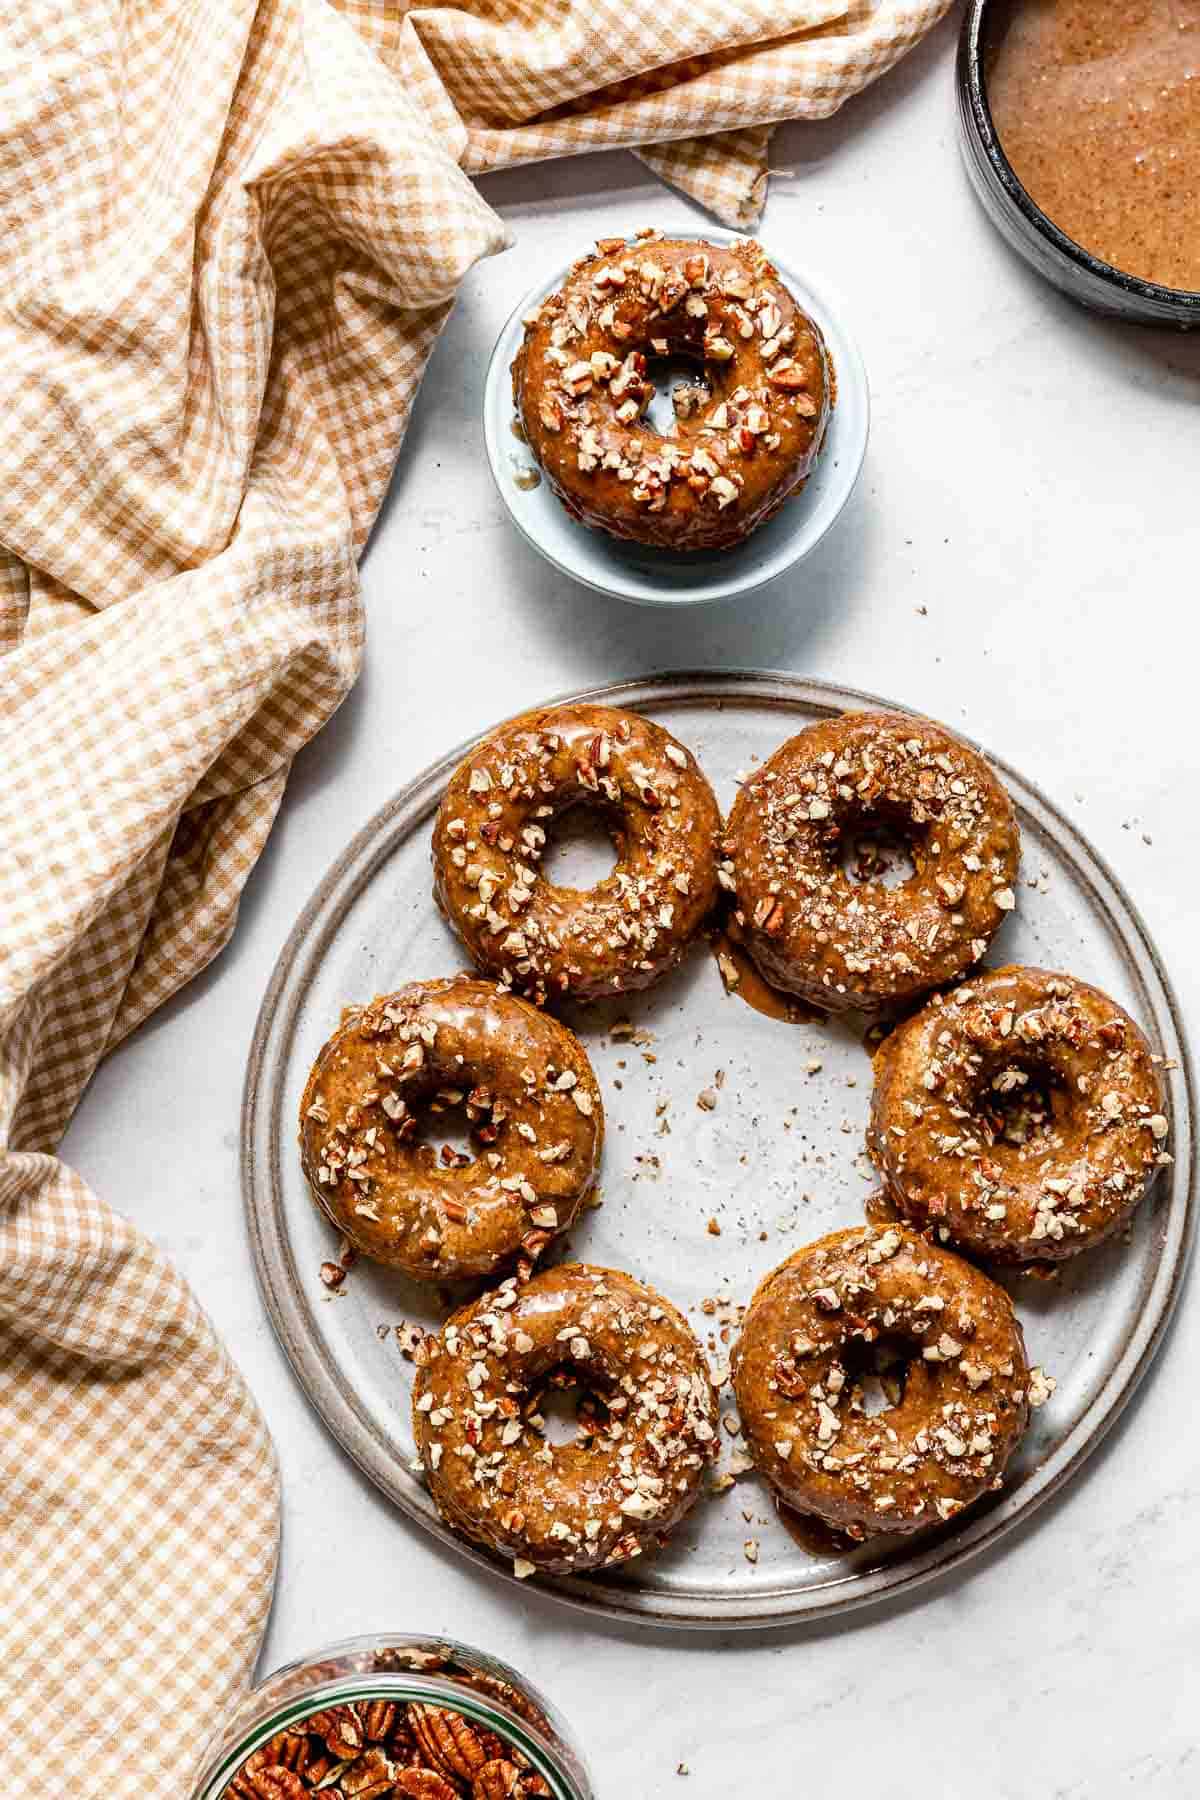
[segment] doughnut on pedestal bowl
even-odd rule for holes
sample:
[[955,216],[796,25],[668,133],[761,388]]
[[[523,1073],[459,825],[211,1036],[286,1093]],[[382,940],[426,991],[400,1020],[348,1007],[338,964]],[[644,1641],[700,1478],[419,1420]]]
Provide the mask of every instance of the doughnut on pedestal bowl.
[[[484,386],[484,434],[488,460],[502,500],[521,536],[562,574],[594,590],[643,605],[699,604],[746,595],[791,570],[817,547],[850,500],[865,456],[869,423],[869,393],[862,359],[845,323],[845,309],[825,285],[766,245],[765,250],[783,285],[821,339],[830,369],[830,407],[817,454],[803,485],[738,543],[682,550],[614,535],[580,522],[563,505],[527,443],[514,400],[512,366],[526,342],[526,323],[568,279],[577,259],[550,272],[520,301],[497,339]],[[660,388],[644,417],[654,431],[687,435],[690,421],[673,405],[669,389],[721,369],[707,357],[680,362],[675,334],[658,340],[668,348],[660,353],[651,341],[649,377]],[[722,256],[741,239],[715,229],[694,236],[697,258]],[[631,240],[625,254],[631,259],[648,248]],[[679,233],[668,241],[674,247],[688,240]],[[734,352],[745,348],[739,335]],[[720,399],[713,386],[711,405]]]

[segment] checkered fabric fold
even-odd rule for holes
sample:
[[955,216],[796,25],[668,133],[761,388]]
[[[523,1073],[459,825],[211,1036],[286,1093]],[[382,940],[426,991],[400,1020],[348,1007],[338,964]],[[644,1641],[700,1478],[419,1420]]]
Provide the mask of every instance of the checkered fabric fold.
[[623,144],[730,224],[748,226],[762,208],[770,127],[782,118],[823,116],[889,66],[944,11],[948,0],[590,0],[462,0],[457,6],[389,0],[41,0],[0,13],[0,883],[0,1715],[10,1767],[60,1770],[80,1800],[185,1793],[202,1744],[252,1667],[273,1588],[278,1482],[266,1427],[203,1314],[167,1258],[58,1160],[53,1150],[99,1058],[219,951],[235,925],[240,892],[271,827],[293,758],[349,691],[364,649],[356,564],[390,476],[415,389],[466,269],[507,242],[467,175],[518,162]]

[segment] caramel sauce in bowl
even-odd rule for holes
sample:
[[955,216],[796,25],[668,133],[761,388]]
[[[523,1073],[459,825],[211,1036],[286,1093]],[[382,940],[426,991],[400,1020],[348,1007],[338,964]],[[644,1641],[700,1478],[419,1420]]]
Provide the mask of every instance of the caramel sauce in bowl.
[[1053,285],[1091,308],[1134,322],[1190,328],[1200,325],[1200,0],[970,0],[960,40],[957,81],[962,142],[969,176],[987,214],[1013,248]]

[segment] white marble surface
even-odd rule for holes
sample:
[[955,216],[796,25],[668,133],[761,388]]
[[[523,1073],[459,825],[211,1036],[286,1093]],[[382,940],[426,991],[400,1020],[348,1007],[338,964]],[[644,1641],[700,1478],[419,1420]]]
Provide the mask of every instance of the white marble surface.
[[518,249],[474,271],[433,363],[364,573],[371,631],[366,672],[339,716],[299,761],[277,831],[250,885],[232,948],[100,1070],[66,1139],[66,1155],[175,1256],[232,1348],[272,1424],[284,1473],[286,1512],[280,1583],[263,1668],[340,1635],[401,1624],[454,1632],[511,1658],[562,1701],[590,1752],[600,1796],[786,1795],[834,1783],[842,1800],[954,1800],[969,1789],[991,1800],[1103,1800],[1196,1792],[1200,1589],[1191,1518],[1200,1499],[1191,1380],[1200,1332],[1190,1295],[1140,1396],[1084,1474],[998,1552],[912,1600],[799,1630],[721,1639],[601,1627],[469,1570],[396,1517],[326,1436],[293,1380],[259,1304],[242,1224],[236,1147],[242,1068],[259,998],[294,915],[345,838],[403,781],[465,734],[558,690],[664,666],[778,666],[893,695],[967,730],[1033,775],[1080,823],[1135,894],[1167,958],[1187,1010],[1200,1000],[1195,948],[1195,572],[1200,556],[1200,342],[1142,334],[1082,315],[1016,263],[975,208],[956,158],[951,31],[946,27],[894,75],[827,125],[784,131],[763,235],[842,290],[873,381],[874,433],[859,494],[811,563],[743,605],[666,616],[601,601],[542,568],[504,519],[481,456],[478,404],[482,372],[499,326],[538,268],[597,235],[645,222],[695,228],[699,216],[622,154],[508,174],[484,185],[517,234]]

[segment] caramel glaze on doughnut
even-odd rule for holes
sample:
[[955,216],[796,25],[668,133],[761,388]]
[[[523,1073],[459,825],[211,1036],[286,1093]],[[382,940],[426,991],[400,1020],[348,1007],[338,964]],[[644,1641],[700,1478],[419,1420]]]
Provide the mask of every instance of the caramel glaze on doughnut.
[[[703,1350],[673,1305],[626,1273],[576,1263],[541,1272],[523,1286],[512,1279],[452,1316],[418,1351],[413,1414],[417,1448],[439,1513],[453,1527],[514,1561],[516,1573],[581,1571],[621,1562],[660,1542],[693,1504],[715,1450],[717,1408]],[[573,1441],[552,1446],[545,1435],[541,1399],[555,1380],[582,1386],[591,1398],[590,1415]]]
[[[574,705],[528,713],[502,727],[468,756],[449,782],[433,831],[435,895],[479,968],[541,1001],[570,995],[584,1000],[646,987],[676,964],[714,904],[720,816],[712,791],[690,752],[658,725],[638,715],[597,706]],[[539,868],[553,820],[577,803],[597,808],[610,830],[618,858],[612,873],[590,890],[559,887],[546,880]]]
[[[855,1536],[910,1532],[956,1515],[997,1482],[1028,1421],[1030,1377],[1021,1330],[1006,1292],[976,1269],[907,1229],[863,1227],[834,1233],[797,1252],[764,1279],[751,1301],[733,1357],[734,1385],[743,1430],[757,1467],[785,1503]],[[872,1414],[864,1404],[863,1374],[870,1376],[881,1350],[887,1353],[881,1387],[893,1404]]]
[[1162,1084],[1145,1036],[1125,1011],[1099,990],[1069,976],[1016,965],[981,973],[947,995],[936,997],[888,1037],[875,1057],[875,1084],[867,1144],[896,1205],[908,1219],[973,1252],[1006,1261],[1055,1261],[1071,1256],[1115,1232],[1136,1206],[1161,1161],[1168,1129]]
[[[758,243],[743,239],[727,250],[704,241],[647,237],[631,246],[622,239],[601,239],[598,252],[575,264],[566,282],[526,322],[525,338],[512,366],[514,397],[531,451],[570,515],[612,535],[681,550],[718,549],[741,541],[805,483],[820,451],[832,403],[833,377],[819,328],[802,312]],[[675,388],[673,425],[665,436],[650,427],[643,414],[656,389],[647,372],[649,358],[686,358],[696,365],[697,381]]]
[[[744,945],[769,983],[828,1010],[879,1011],[962,975],[983,953],[1014,901],[1020,836],[1007,792],[978,754],[944,728],[926,719],[885,712],[864,712],[823,720],[784,743],[741,787],[730,816],[721,880],[734,888]],[[851,880],[840,865],[848,832],[897,828],[907,839],[915,874],[899,888]]]
[[[570,1226],[598,1168],[604,1124],[601,1094],[583,1047],[565,1026],[487,981],[464,976],[412,984],[354,1011],[324,1047],[307,1082],[301,1108],[301,1161],[315,1199],[329,1218],[362,1253],[426,1282],[491,1275],[521,1255],[534,1260],[552,1236]],[[416,1139],[423,1113],[464,1105],[476,1147],[475,1159],[442,1161],[433,1147]]]

